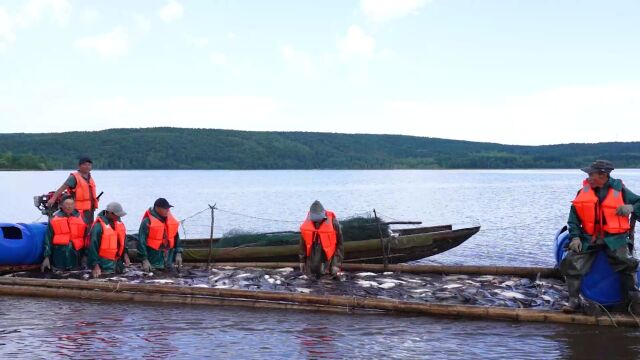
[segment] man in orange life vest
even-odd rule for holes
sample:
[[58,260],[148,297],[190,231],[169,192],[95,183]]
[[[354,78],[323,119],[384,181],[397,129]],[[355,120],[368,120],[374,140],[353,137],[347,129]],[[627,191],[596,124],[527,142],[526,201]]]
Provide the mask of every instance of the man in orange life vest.
[[588,167],[580,169],[590,175],[583,182],[583,188],[579,190],[575,199],[572,204],[568,221],[568,226],[570,235],[569,252],[560,265],[560,269],[566,279],[569,293],[569,302],[562,310],[566,312],[573,312],[579,309],[581,305],[579,298],[581,281],[582,277],[588,272],[599,250],[604,250],[613,269],[620,274],[622,290],[628,304],[632,305],[632,311],[637,312],[640,308],[640,294],[637,289],[635,274],[638,267],[638,260],[632,257],[628,247],[630,226],[629,215],[633,213],[640,215],[640,198],[624,186],[621,180],[611,178],[610,173],[614,168],[610,161],[602,160],[597,160]]
[[126,240],[126,229],[120,218],[126,215],[126,213],[118,202],[112,202],[107,205],[106,209],[99,213],[90,231],[90,245],[88,249],[88,265],[92,272],[93,277],[98,277],[103,273],[123,272],[125,266],[129,266],[129,258],[127,253]]
[[165,198],[159,198],[154,202],[154,206],[146,211],[144,215],[139,229],[138,256],[142,262],[143,271],[149,272],[153,269],[168,269],[174,262],[177,267],[182,267],[182,250],[181,243],[178,232],[179,222],[171,215],[170,208],[173,207]]
[[94,219],[94,213],[98,206],[98,200],[96,196],[96,185],[91,175],[92,165],[92,160],[86,156],[79,159],[77,171],[70,174],[67,179],[54,194],[47,204],[50,208],[54,204],[56,199],[66,190],[69,190],[75,199],[75,207],[81,214],[87,226],[91,226]]
[[316,200],[311,206],[305,222],[300,227],[301,235],[299,256],[300,262],[300,271],[313,274],[318,277],[329,272],[332,276],[337,276],[343,259],[343,242],[341,229],[340,225],[333,212],[325,210],[322,204]]
[[67,195],[61,200],[60,210],[53,214],[49,221],[48,227],[44,241],[44,259],[41,265],[41,272],[52,267],[59,269],[68,270],[78,267],[79,251],[83,246],[86,230],[86,226],[78,211],[74,209],[74,200],[71,196]]
[[[66,181],[60,186],[48,202],[46,206],[51,207],[62,193],[66,190],[69,190],[75,200],[75,209],[78,210],[87,226],[87,232],[94,222],[94,213],[98,206],[98,201],[96,187],[95,183],[91,175],[92,165],[92,160],[87,157],[80,157],[78,164],[78,170],[70,174]],[[85,242],[80,250],[81,262],[83,267],[86,265],[87,259],[85,251],[88,246],[88,234],[85,234]]]

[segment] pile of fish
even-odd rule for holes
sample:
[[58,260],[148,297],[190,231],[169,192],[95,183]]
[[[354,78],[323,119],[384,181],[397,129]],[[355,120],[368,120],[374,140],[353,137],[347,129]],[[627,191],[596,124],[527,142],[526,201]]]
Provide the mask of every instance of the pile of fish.
[[[319,279],[311,278],[296,269],[290,268],[271,269],[222,267],[209,269],[194,267],[184,267],[178,271],[147,273],[141,271],[139,266],[132,266],[122,274],[114,275],[105,275],[92,281],[120,282],[253,290],[279,291],[325,295],[346,295],[434,303],[479,305],[518,308],[559,309],[568,301],[566,289],[562,281],[557,279],[534,279],[515,277],[486,275],[482,276],[396,273],[348,272],[341,274],[341,279],[323,278]],[[90,279],[89,271],[50,273],[44,277],[60,279],[69,278]],[[43,277],[38,273],[15,273],[11,276],[36,277]]]

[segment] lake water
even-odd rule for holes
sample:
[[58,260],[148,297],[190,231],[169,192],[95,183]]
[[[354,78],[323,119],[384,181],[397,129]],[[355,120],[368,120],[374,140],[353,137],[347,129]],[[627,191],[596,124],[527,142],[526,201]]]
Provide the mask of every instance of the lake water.
[[[482,358],[604,358],[640,358],[640,330],[475,321],[423,317],[317,314],[302,312],[260,311],[232,308],[175,307],[34,299],[0,298],[0,351],[4,356],[31,358],[54,356],[110,358],[119,355],[155,358],[184,357],[251,358],[419,358],[430,357],[466,358],[473,355]],[[254,231],[295,230],[316,198],[341,218],[375,209],[386,219],[421,220],[427,225],[452,224],[457,227],[481,224],[482,231],[457,248],[422,261],[431,263],[536,266],[554,266],[552,247],[554,234],[566,221],[570,204],[585,175],[576,170],[458,171],[167,171],[96,171],[92,173],[100,191],[105,191],[100,204],[118,200],[129,214],[123,219],[129,230],[136,231],[143,213],[157,197],[166,197],[174,206],[174,215],[180,219],[188,218],[182,233],[188,237],[208,236],[210,216],[208,211],[192,216],[215,202],[217,208],[215,222],[216,236],[235,229]],[[32,197],[56,189],[64,180],[69,172],[0,172],[0,222],[29,222],[39,219],[40,215],[33,205]],[[631,190],[640,191],[640,170],[616,170],[612,175],[622,179]]]

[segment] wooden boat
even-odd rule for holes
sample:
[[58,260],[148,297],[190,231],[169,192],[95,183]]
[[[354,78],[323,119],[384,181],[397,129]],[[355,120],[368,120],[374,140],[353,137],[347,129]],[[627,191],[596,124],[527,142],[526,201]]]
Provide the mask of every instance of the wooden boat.
[[[395,264],[418,260],[444,252],[458,246],[475,234],[480,230],[480,226],[458,229],[453,229],[451,225],[434,226],[394,230],[394,236],[384,239],[387,250],[387,259],[389,264]],[[214,239],[211,260],[215,262],[298,262],[299,245],[251,246],[244,246],[221,248],[215,246],[219,239]],[[352,241],[344,241],[345,263],[383,263],[384,256],[382,250],[381,239],[375,239]],[[207,262],[209,254],[210,239],[184,239],[183,244],[183,262]],[[130,257],[135,258],[136,241],[132,239],[128,245]]]

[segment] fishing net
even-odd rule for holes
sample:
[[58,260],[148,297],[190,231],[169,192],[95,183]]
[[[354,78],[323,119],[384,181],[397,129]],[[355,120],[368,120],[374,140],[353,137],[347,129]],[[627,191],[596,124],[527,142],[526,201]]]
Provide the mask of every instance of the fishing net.
[[289,231],[266,233],[260,233],[244,231],[235,229],[224,234],[214,247],[220,248],[237,247],[241,246],[245,247],[252,246],[265,246],[288,245],[298,245],[300,238],[300,233]]
[[[271,246],[282,245],[297,245],[300,240],[300,233],[292,231],[275,232],[265,233],[253,232],[234,229],[224,234],[220,239],[215,246],[220,248],[235,247]],[[376,217],[359,215],[340,220],[342,231],[344,241],[354,241],[380,238],[380,233],[384,237],[388,237],[390,233],[389,225]]]

